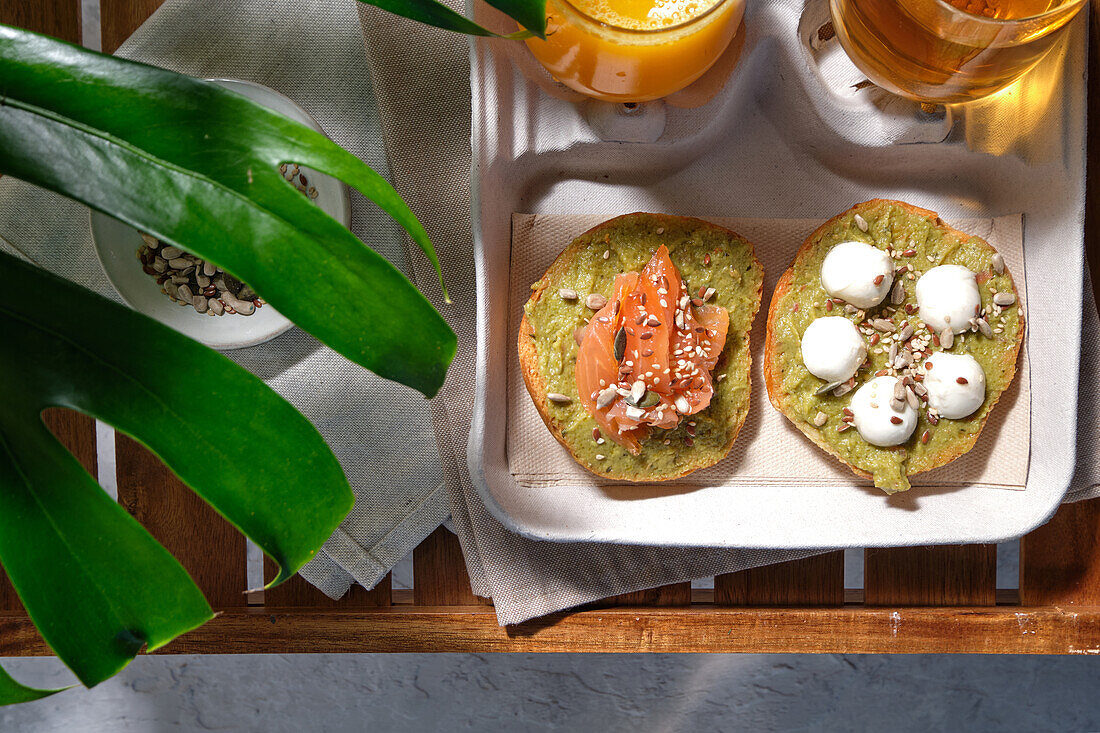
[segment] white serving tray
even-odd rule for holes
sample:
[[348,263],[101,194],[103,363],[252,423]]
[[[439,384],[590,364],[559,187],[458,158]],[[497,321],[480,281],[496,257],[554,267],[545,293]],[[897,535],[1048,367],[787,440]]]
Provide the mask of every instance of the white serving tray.
[[[998,542],[1024,534],[1050,517],[1066,493],[1074,466],[1083,251],[1086,60],[1085,13],[1076,20],[1063,48],[1057,49],[1024,80],[991,101],[926,115],[910,103],[849,85],[861,78],[832,44],[809,43],[829,14],[822,0],[749,2],[740,61],[718,95],[701,107],[686,109],[655,102],[629,114],[614,105],[568,99],[532,69],[516,43],[479,39],[472,46],[474,243],[478,283],[478,351],[476,397],[468,453],[471,478],[490,512],[512,531],[537,539],[659,545],[796,549]],[[599,213],[609,217],[636,210],[700,216],[827,219],[857,202],[877,197],[897,198],[939,212],[945,220],[1023,213],[1032,391],[1043,404],[1032,412],[1031,459],[1025,491],[967,488],[951,491],[917,489],[891,497],[857,487],[813,488],[780,485],[651,494],[631,500],[586,487],[523,488],[512,479],[506,453],[506,382],[510,350],[507,302],[511,213]]]

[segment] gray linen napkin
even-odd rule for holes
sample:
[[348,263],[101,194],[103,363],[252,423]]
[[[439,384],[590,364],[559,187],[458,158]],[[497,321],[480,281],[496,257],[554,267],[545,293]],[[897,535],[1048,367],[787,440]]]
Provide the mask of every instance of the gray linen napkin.
[[[448,516],[449,508],[426,400],[412,390],[377,377],[336,354],[301,330],[294,329],[269,343],[226,354],[280,392],[316,425],[344,467],[356,496],[355,508],[314,560],[301,571],[302,576],[332,597],[341,597],[353,581],[370,588]],[[297,102],[317,120],[330,137],[384,175],[388,174],[362,41],[352,0],[169,0],[118,50],[118,55],[201,77],[227,77],[253,81],[276,89]],[[91,240],[86,207],[6,177],[0,180],[0,237],[48,270],[118,300],[98,265]],[[352,191],[352,231],[400,267],[406,266],[399,228],[375,206]]]
[[[475,376],[475,281],[471,250],[469,48],[466,38],[415,24],[368,7],[359,8],[393,181],[435,238],[455,303],[443,311],[459,336],[459,351],[443,393],[433,401],[434,420],[448,484],[455,527],[463,549],[474,592],[493,599],[500,624],[511,624],[613,595],[814,555],[814,551],[757,551],[718,549],[674,549],[587,543],[555,543],[534,541],[511,533],[489,514],[471,484],[465,457]],[[1085,321],[1081,405],[1091,405],[1100,390],[1095,363],[1100,344],[1100,329],[1095,310],[1090,308]],[[1100,495],[1100,462],[1092,458],[1079,466],[1069,501]],[[1082,444],[1097,434],[1097,417],[1092,409],[1084,409],[1080,434]],[[415,278],[424,287],[434,274],[421,264],[415,264]],[[463,11],[462,2],[445,0],[454,10]],[[1091,450],[1081,450],[1079,456],[1094,456]]]

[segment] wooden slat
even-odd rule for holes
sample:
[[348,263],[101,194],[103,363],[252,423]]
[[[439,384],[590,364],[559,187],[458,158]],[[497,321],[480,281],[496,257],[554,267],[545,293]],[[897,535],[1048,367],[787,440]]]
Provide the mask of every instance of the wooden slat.
[[1100,83],[1096,83],[1100,76],[1100,2],[1090,2],[1089,37],[1089,66],[1088,70],[1089,88],[1087,107],[1086,164],[1087,175],[1086,180],[1085,230],[1084,243],[1095,295],[1100,296]]
[[738,572],[715,576],[715,602],[719,605],[750,606],[838,606],[844,604],[844,551],[835,551],[821,555]]
[[136,442],[120,434],[116,434],[116,456],[119,501],[187,570],[215,609],[242,607],[246,605],[247,576],[244,537],[200,498],[188,489],[157,459]]
[[[342,599],[333,600],[297,575],[278,586],[264,591],[264,605],[271,607],[353,608],[389,607],[392,601],[391,577],[388,573],[373,590],[368,590],[354,583]],[[265,557],[265,578],[269,579],[275,576],[276,566],[272,561]]]
[[100,0],[102,48],[105,53],[112,53],[162,4],[163,0]]
[[[1082,607],[861,608],[855,607],[798,609],[693,607],[672,609],[609,608],[553,616],[512,627],[499,627],[491,607],[472,606],[400,607],[361,611],[272,609],[231,610],[160,650],[172,654],[234,653],[501,652],[575,652],[870,653],[975,653],[1100,654],[1100,607]],[[27,618],[22,615],[0,614],[0,656],[48,654]]]
[[414,604],[420,606],[468,605],[489,602],[474,595],[471,589],[465,563],[457,537],[444,527],[439,527],[413,551],[413,592]]
[[633,606],[652,607],[670,607],[689,606],[692,601],[692,590],[690,582],[679,583],[666,585],[655,588],[612,596],[596,604],[600,607]]
[[1062,506],[1050,522],[1022,538],[1020,552],[1020,597],[1022,605],[1100,605],[1100,498]]
[[[97,475],[97,457],[94,419],[70,410],[54,408],[46,411],[43,415],[44,422],[51,431],[93,477]],[[2,569],[0,569],[0,610],[22,610],[22,604]]]
[[0,23],[16,26],[79,44],[82,38],[81,17],[81,0],[0,0]]
[[865,603],[869,605],[924,606],[969,606],[996,605],[996,545],[955,545],[950,546],[867,549],[865,553],[864,577]]

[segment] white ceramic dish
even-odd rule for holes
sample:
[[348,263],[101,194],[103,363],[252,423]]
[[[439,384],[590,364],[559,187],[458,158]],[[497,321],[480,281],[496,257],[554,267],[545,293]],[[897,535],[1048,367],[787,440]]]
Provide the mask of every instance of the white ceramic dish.
[[[478,376],[468,459],[473,481],[490,512],[514,532],[542,540],[756,548],[821,548],[995,542],[1019,536],[1046,520],[1066,494],[1074,464],[1083,253],[1085,16],[1078,17],[1065,45],[1014,87],[989,102],[930,115],[901,100],[853,91],[836,51],[810,42],[828,11],[822,0],[776,0],[749,4],[742,58],[720,93],[701,108],[683,109],[656,103],[628,113],[596,103],[557,98],[513,61],[516,48],[494,40],[476,40],[472,52],[475,253],[478,279]],[[523,488],[510,475],[506,447],[506,384],[510,350],[507,304],[511,213],[598,213],[609,217],[637,209],[697,216],[827,219],[857,202],[877,197],[897,198],[937,211],[948,221],[1023,212],[1029,325],[1027,346],[1043,407],[1032,411],[1030,468],[1024,492],[965,487],[947,492],[916,489],[892,499],[856,486],[824,488],[776,484],[733,491],[710,488],[630,497],[586,487]]]
[[[91,229],[97,255],[110,282],[129,306],[210,347],[226,350],[251,346],[270,340],[288,329],[294,324],[269,305],[259,308],[252,316],[226,315],[219,317],[205,315],[172,301],[165,295],[155,280],[144,272],[136,253],[142,242],[139,232],[130,226],[94,210],[91,214]],[[233,80],[216,79],[211,81],[236,92],[323,133],[319,124],[292,100],[269,88],[255,83]],[[350,224],[350,206],[347,186],[339,180],[306,168],[301,170],[318,190],[317,205],[346,227]]]

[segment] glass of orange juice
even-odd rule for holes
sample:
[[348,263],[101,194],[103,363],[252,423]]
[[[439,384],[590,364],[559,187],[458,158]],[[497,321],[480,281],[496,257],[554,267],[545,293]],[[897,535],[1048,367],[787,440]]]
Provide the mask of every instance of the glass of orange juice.
[[1006,87],[1038,63],[1062,37],[1067,26],[1085,4],[1085,0],[830,0],[834,29],[849,58],[874,83],[894,93],[924,102],[945,103],[964,102],[984,97]]
[[642,102],[657,99],[678,91],[697,79],[713,65],[729,45],[743,18],[745,0],[547,0],[547,21],[546,40],[531,38],[526,42],[534,56],[556,79],[583,94],[609,102]]

